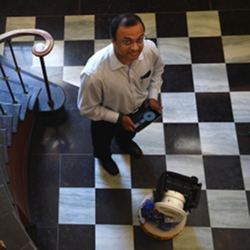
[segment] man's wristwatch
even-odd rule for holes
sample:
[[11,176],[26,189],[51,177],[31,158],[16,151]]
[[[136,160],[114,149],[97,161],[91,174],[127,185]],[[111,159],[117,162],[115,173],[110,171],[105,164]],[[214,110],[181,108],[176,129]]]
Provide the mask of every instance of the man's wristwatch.
[[122,124],[122,119],[123,115],[121,114],[120,113],[117,121],[118,124]]

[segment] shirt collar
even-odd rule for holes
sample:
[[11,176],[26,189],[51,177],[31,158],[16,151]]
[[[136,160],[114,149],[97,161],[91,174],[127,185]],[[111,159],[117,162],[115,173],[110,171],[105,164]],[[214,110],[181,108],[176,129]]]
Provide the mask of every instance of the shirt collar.
[[[109,56],[110,60],[110,64],[111,70],[116,70],[125,66],[127,65],[125,65],[120,62],[115,54],[113,45],[112,43],[109,51],[110,57]],[[143,49],[138,58],[138,59],[133,62],[133,64],[144,59],[144,55],[143,51],[144,51]]]

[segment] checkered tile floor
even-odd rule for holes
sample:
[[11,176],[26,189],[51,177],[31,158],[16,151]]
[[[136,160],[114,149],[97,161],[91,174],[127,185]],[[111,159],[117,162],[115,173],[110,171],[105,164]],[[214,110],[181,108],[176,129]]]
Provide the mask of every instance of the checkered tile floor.
[[[79,73],[91,54],[109,43],[108,25],[113,15],[88,15],[45,17],[8,17],[5,21],[5,31],[17,28],[40,28],[49,31],[55,39],[55,46],[51,54],[45,59],[50,79],[64,87],[67,96],[66,109],[66,119],[59,123],[61,117],[39,117],[34,133],[31,155],[30,185],[32,216],[38,230],[37,244],[43,249],[139,250],[146,249],[163,250],[170,249],[177,250],[198,249],[221,250],[250,249],[250,219],[249,215],[250,199],[250,11],[198,11],[197,12],[155,13],[140,14],[146,26],[146,36],[157,43],[165,64],[161,97],[163,108],[162,121],[154,123],[139,133],[134,140],[142,147],[145,155],[142,159],[135,159],[121,153],[117,145],[113,145],[113,157],[121,169],[118,178],[107,175],[93,157],[88,119],[79,116],[76,106],[76,98],[79,81]],[[169,241],[156,241],[145,235],[140,228],[136,215],[136,211],[145,195],[155,188],[159,176],[165,169],[190,176],[197,176],[202,184],[202,192],[200,204],[188,217],[187,225],[181,234]],[[22,61],[40,74],[37,61],[28,51],[35,41],[26,36],[25,40],[16,41],[14,45]],[[9,53],[8,48],[2,48],[5,54]]]

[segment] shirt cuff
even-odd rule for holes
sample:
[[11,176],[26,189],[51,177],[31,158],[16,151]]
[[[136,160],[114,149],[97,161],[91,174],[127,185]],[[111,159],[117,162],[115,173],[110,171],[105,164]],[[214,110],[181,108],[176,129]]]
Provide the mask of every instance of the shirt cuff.
[[117,123],[119,117],[119,113],[118,113],[114,111],[109,110],[109,112],[108,110],[105,114],[104,120],[105,120],[112,123]]
[[153,89],[150,89],[148,98],[151,99],[151,98],[157,100],[158,98],[158,93],[157,89],[151,88]]

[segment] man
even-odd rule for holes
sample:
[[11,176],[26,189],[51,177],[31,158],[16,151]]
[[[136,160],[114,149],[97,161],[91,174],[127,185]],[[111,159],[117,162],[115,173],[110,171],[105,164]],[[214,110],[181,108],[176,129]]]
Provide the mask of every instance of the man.
[[135,135],[135,125],[129,115],[135,112],[146,103],[154,110],[161,113],[161,106],[158,100],[158,96],[162,82],[161,76],[164,66],[154,42],[144,39],[145,27],[139,16],[132,14],[126,14],[115,17],[112,21],[110,27],[110,31],[112,39],[112,43],[96,53],[89,59],[81,74],[81,84],[78,95],[78,106],[81,115],[84,115],[91,119],[91,132],[94,150],[94,156],[98,158],[106,171],[113,175],[117,175],[119,171],[118,167],[111,157],[111,142],[114,137],[119,146],[124,150],[133,156],[138,158],[142,156],[142,152],[138,145],[132,140]]

